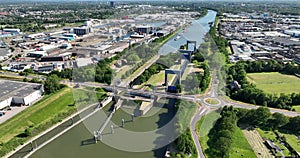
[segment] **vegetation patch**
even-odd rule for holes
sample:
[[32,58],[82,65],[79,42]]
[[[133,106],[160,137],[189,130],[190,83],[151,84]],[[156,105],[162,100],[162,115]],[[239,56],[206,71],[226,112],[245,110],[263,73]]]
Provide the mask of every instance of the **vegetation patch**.
[[240,128],[237,127],[234,132],[233,135],[232,143],[232,147],[229,154],[229,157],[243,157],[252,158],[256,157],[256,156],[252,148],[248,142]]
[[219,118],[214,126],[210,131],[208,135],[209,139],[207,143],[209,147],[209,148],[205,150],[205,154],[209,157],[221,157],[225,158],[230,157],[237,157],[241,156],[250,157],[255,157],[255,155],[252,149],[244,136],[242,132],[237,125],[238,118],[236,113],[233,108],[234,107],[224,107],[222,110],[221,114],[221,118]]
[[274,94],[278,94],[283,93],[288,94],[295,93],[299,93],[300,91],[300,78],[297,77],[293,75],[287,75],[276,72],[272,72],[270,73],[248,73],[247,76],[249,78],[247,78],[249,82],[255,84],[257,88],[261,89],[262,90],[267,93]]
[[209,98],[205,99],[205,101],[206,103],[214,105],[219,104],[219,101],[216,99],[212,98]]
[[216,121],[220,116],[219,112],[215,111],[213,111],[201,118],[199,122],[197,122],[197,130],[201,146],[203,151],[204,151],[209,148],[207,144],[207,142],[209,138],[208,136],[209,132],[213,127]]
[[[12,118],[1,124],[0,129],[0,157],[4,156],[4,155],[13,150],[30,139],[71,115],[77,111],[78,106],[82,107],[88,105],[92,102],[96,101],[104,97],[106,93],[104,93],[102,89],[98,89],[94,92],[90,92],[90,90],[74,89],[74,91],[70,88],[63,88],[63,89],[45,96],[39,101],[33,105],[32,105]],[[90,99],[92,93],[96,96],[94,100]],[[78,102],[74,103],[75,96],[78,100]]]
[[283,134],[283,137],[284,135],[286,141],[295,151],[299,153],[300,151],[300,138],[295,135],[289,134]]
[[297,112],[300,112],[300,105],[296,106],[292,106],[294,107],[292,109]]
[[[227,85],[226,94],[233,99],[248,103],[257,105],[261,105],[276,108],[280,108],[290,110],[292,110],[292,106],[300,104],[300,93],[298,88],[300,84],[299,79],[291,76],[287,76],[290,75],[295,75],[295,73],[300,71],[300,67],[294,64],[290,63],[280,63],[274,60],[268,61],[259,61],[247,62],[241,61],[234,65],[227,65],[226,69],[227,77]],[[261,89],[265,89],[277,92],[276,94],[266,92]],[[281,92],[281,90],[291,92],[296,91],[299,93],[290,93],[286,94]],[[251,75],[247,77],[247,73],[256,73],[255,75]],[[256,87],[257,83],[261,88]],[[257,74],[262,72],[265,72],[261,74]],[[284,74],[289,74],[287,75],[282,75]],[[248,81],[252,81],[252,83]],[[273,72],[275,73],[268,73]]]

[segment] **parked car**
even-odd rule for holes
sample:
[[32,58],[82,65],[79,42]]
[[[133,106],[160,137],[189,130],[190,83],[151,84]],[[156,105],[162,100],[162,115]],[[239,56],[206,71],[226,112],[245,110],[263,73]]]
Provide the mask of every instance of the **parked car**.
[[7,113],[4,111],[0,111],[0,117],[5,115]]

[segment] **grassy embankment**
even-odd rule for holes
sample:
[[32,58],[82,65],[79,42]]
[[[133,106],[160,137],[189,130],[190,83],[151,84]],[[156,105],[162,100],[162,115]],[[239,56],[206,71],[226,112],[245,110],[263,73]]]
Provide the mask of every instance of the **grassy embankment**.
[[232,146],[230,152],[230,157],[240,157],[255,158],[256,156],[253,150],[245,137],[240,128],[237,128],[234,133],[232,143],[233,141]]
[[[47,95],[45,96],[39,101],[5,122],[0,126],[0,155],[1,157],[13,150],[20,145],[21,145],[30,139],[54,125],[77,111],[77,107],[74,102],[74,98],[80,98],[76,102],[82,108],[83,106],[90,105],[94,100],[89,99],[91,94],[84,90],[67,88],[63,88],[63,89],[53,94]],[[84,103],[79,101],[85,101],[85,105]]]
[[197,122],[197,130],[200,141],[201,146],[203,151],[204,151],[209,148],[207,144],[207,142],[209,138],[208,136],[209,132],[212,128],[215,122],[220,116],[219,112],[213,111],[211,112],[200,119],[201,120]]

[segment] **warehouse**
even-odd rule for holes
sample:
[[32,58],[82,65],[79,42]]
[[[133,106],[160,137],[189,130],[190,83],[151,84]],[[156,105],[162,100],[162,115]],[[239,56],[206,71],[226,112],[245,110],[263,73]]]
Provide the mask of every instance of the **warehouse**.
[[35,101],[41,97],[43,92],[43,87],[41,84],[29,83],[20,82],[4,80],[0,80],[0,110],[6,108],[10,106],[30,105]]

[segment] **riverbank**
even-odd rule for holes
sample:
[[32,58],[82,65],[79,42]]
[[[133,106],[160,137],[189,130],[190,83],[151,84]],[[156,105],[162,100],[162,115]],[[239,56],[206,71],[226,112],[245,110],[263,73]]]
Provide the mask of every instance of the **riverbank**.
[[28,140],[57,122],[70,113],[75,112],[75,107],[67,106],[73,104],[73,100],[72,93],[70,88],[65,88],[56,93],[46,96],[36,103],[37,104],[32,105],[12,118],[1,124],[0,129],[0,139],[2,144],[0,147],[0,156],[3,156]]
[[[63,124],[69,124],[64,121],[77,114],[76,111],[88,106],[77,102],[76,107],[74,101],[77,100],[73,98],[89,98],[90,95],[85,91],[80,89],[64,88],[58,92],[44,97],[43,99],[38,102],[6,122],[0,128],[1,140],[4,144],[0,146],[1,156],[8,154],[4,157],[15,157],[12,155],[18,155],[18,153],[21,153],[22,157],[32,148],[30,143],[34,140],[37,144],[41,144],[44,140],[43,136],[47,134],[47,138],[55,135],[64,128],[55,128]],[[79,119],[77,118],[75,119],[69,120],[69,123]],[[91,102],[85,102],[88,104]]]

